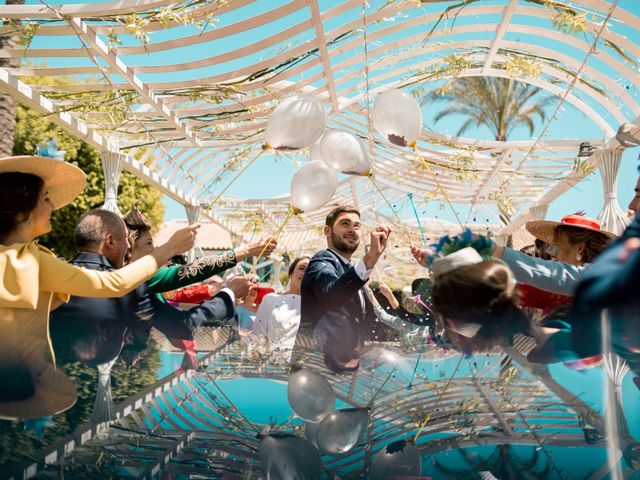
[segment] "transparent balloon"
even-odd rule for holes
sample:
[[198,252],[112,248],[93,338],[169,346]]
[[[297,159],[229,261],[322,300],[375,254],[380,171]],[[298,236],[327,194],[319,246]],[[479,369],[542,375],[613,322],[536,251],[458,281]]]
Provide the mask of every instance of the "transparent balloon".
[[330,384],[323,376],[309,369],[304,368],[290,375],[287,392],[289,404],[296,414],[305,420],[312,422],[319,422],[334,409],[335,401],[335,394]]
[[317,449],[304,438],[288,434],[275,433],[263,438],[260,442],[258,449],[261,462],[268,480],[309,480],[322,479],[324,470],[320,455]]
[[319,423],[309,422],[305,422],[304,436],[313,446],[317,448],[317,444],[316,440]]
[[372,463],[369,473],[370,480],[385,480],[390,478],[399,479],[411,479],[420,478],[422,473],[421,462],[421,457],[419,451],[413,442],[409,440],[400,440],[389,444],[376,454]]
[[371,170],[371,160],[363,143],[351,133],[333,130],[325,133],[322,139],[321,144],[322,159],[332,168],[337,171],[346,174],[368,175]]
[[318,140],[324,131],[326,120],[326,114],[323,106],[318,100],[308,95],[299,94],[287,98],[278,105],[272,113],[267,125],[265,135],[265,145],[270,148],[283,151],[300,149],[308,147]]
[[322,207],[332,198],[335,193],[337,185],[337,174],[322,161],[312,161],[300,167],[293,176],[291,183],[291,202],[294,207],[304,212],[315,210]]
[[317,430],[316,441],[319,449],[322,453],[334,455],[347,452],[354,448],[362,439],[366,433],[369,420],[369,413],[367,408],[349,408],[336,411],[326,416],[320,423]]
[[379,95],[375,102],[373,113],[373,119],[376,130],[389,142],[402,147],[411,146],[418,140],[422,126],[422,115],[421,108],[413,97],[409,94],[403,91],[395,89],[391,89],[386,91]]

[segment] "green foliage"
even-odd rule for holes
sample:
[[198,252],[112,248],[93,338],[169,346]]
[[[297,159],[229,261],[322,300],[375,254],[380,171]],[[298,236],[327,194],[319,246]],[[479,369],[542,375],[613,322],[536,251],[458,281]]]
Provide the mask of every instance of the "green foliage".
[[467,117],[457,132],[458,137],[472,127],[486,126],[491,130],[496,140],[506,141],[513,130],[520,125],[527,126],[532,135],[535,129],[534,120],[537,116],[542,123],[546,118],[546,108],[555,101],[555,96],[543,96],[540,88],[510,79],[487,77],[466,77],[457,79],[451,82],[451,88],[446,92],[434,91],[423,97],[422,103],[432,104],[438,102],[443,103],[447,106],[434,117],[436,122],[446,117],[454,115],[460,115]]
[[[34,154],[36,144],[45,142],[54,136],[57,140],[60,150],[66,150],[66,160],[80,167],[87,175],[87,185],[81,195],[70,205],[54,212],[52,216],[53,231],[40,239],[41,243],[51,249],[58,255],[70,259],[76,254],[73,238],[73,234],[76,223],[81,214],[93,208],[99,207],[104,203],[105,183],[99,152],[69,134],[61,128],[24,106],[20,104],[17,111],[14,147],[14,154]],[[127,172],[123,172],[120,179],[118,205],[123,213],[130,209],[135,203],[153,223],[158,224],[162,221],[164,210],[160,192]]]

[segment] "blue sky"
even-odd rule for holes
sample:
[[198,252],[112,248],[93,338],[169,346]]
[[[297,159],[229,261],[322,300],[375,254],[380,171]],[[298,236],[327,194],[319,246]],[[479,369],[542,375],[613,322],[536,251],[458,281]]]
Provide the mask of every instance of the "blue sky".
[[[289,194],[290,182],[296,168],[290,159],[264,155],[227,190],[229,195],[251,198],[263,198]],[[130,65],[164,65],[209,56],[211,51],[223,53],[256,41],[249,35],[238,34],[208,43],[172,50],[172,55],[160,54],[142,54],[121,58]],[[598,171],[552,203],[547,214],[548,219],[558,219],[564,215],[581,210],[595,218],[603,207],[602,184]],[[551,123],[543,140],[554,139],[604,139],[601,131],[590,119],[570,105],[565,104],[557,119]],[[254,54],[202,69],[139,75],[147,82],[186,80],[219,73],[252,64],[287,47],[277,45]],[[624,210],[633,194],[636,179],[637,149],[630,149],[624,154],[618,182],[619,203]],[[221,16],[220,21],[209,28],[220,28],[287,3],[287,0],[274,0],[267,2],[255,2]],[[439,133],[455,134],[463,119],[452,117],[436,124],[432,119],[442,106],[425,105],[423,109],[423,127]],[[255,35],[263,35],[276,28],[285,28],[309,17],[308,8],[302,8],[278,21],[255,29]],[[449,209],[441,207],[441,198],[419,208],[421,216],[442,218],[453,222],[455,218]],[[77,39],[62,37],[35,38],[31,48],[59,48],[78,44]],[[151,33],[152,43],[173,38],[181,33],[193,34],[194,27],[187,26]],[[165,219],[186,218],[184,207],[165,197]],[[358,8],[326,21],[324,29],[329,30],[342,23],[360,18]],[[609,25],[612,30],[626,36],[635,44],[640,44],[638,32],[617,21]],[[476,17],[455,19],[456,25],[471,25],[475,23],[499,21],[501,16],[481,14]],[[616,81],[632,96],[637,98],[640,93],[636,87],[638,78],[616,77]],[[424,6],[408,15],[423,15],[439,12],[449,4],[438,2]],[[51,66],[68,65],[90,65],[86,59],[42,59]],[[632,0],[621,0],[619,5],[636,15],[640,13],[640,2]],[[481,128],[464,133],[466,137],[488,139],[492,136],[487,129]],[[459,39],[493,39],[495,31],[473,34],[462,34]],[[413,215],[407,200],[397,206],[400,217],[410,219]],[[558,49],[558,41],[536,37],[536,42],[547,49]],[[468,215],[479,223],[495,223],[493,219],[482,213]],[[504,40],[527,41],[527,35],[508,31]],[[517,140],[531,138],[527,129],[519,129],[509,138]],[[304,32],[293,38],[292,47],[308,39],[310,32]],[[124,35],[120,37],[125,46],[140,46],[138,41]],[[463,220],[467,218],[469,205],[455,205]],[[336,5],[332,0],[320,0],[320,10],[324,11]],[[583,53],[565,45],[562,54],[575,54],[577,59]],[[544,20],[527,16],[527,24],[543,26]],[[368,11],[374,11],[382,4],[382,0],[371,0]],[[482,5],[504,5],[504,1],[488,0]],[[370,33],[384,27],[384,23],[369,26]],[[610,113],[596,106],[599,114],[610,119]],[[597,55],[591,57],[590,64],[597,65],[601,61]],[[343,54],[335,52],[333,64],[341,60]],[[86,3],[80,0],[66,0],[61,3]],[[447,36],[434,38],[434,43],[447,40]],[[544,125],[538,122],[535,135],[541,131]],[[40,4],[39,0],[27,0],[27,4]],[[433,55],[428,52],[420,55],[423,59]],[[371,49],[379,46],[380,42],[372,42]],[[413,57],[403,62],[410,67]],[[355,71],[363,65],[354,65],[350,71]],[[423,27],[414,27],[416,32],[423,31]],[[384,38],[390,41],[394,39],[394,35]],[[29,59],[37,64],[40,59]],[[433,87],[440,86],[435,81]],[[612,72],[614,78],[618,72]]]

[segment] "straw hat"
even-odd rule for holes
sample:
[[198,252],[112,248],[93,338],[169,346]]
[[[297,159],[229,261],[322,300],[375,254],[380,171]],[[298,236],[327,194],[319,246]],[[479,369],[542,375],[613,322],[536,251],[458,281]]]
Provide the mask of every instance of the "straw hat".
[[609,238],[616,238],[615,234],[601,229],[601,225],[597,220],[578,214],[573,214],[564,216],[559,222],[543,220],[528,221],[525,227],[534,237],[547,243],[552,243],[554,239],[554,233],[557,226],[564,225],[598,232]]
[[0,159],[0,173],[16,172],[32,174],[42,178],[49,193],[49,197],[55,208],[58,209],[72,202],[83,191],[86,181],[86,176],[82,170],[74,165],[63,161],[48,157],[34,156],[13,156]]
[[26,398],[18,398],[6,401],[0,401],[0,419],[16,419],[37,418],[56,414],[66,410],[75,404],[77,397],[76,388],[72,381],[60,370],[55,368],[52,364],[43,362],[38,368],[30,367],[31,378],[25,380],[33,382],[33,394]]

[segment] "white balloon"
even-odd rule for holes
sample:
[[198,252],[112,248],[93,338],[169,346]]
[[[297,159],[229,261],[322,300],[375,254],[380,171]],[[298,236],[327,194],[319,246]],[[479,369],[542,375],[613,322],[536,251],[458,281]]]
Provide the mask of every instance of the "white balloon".
[[321,375],[307,368],[304,368],[292,374],[289,379],[287,391],[289,404],[296,414],[305,420],[312,422],[319,422],[328,414],[333,411],[335,403],[335,395],[330,383]]
[[308,147],[318,140],[324,131],[326,120],[326,115],[323,105],[317,100],[309,95],[299,94],[287,98],[278,105],[272,113],[267,125],[265,133],[265,145],[275,150],[296,150]]
[[391,478],[400,479],[411,479],[420,478],[422,474],[421,457],[418,449],[412,441],[402,440],[391,443],[377,453],[371,465],[368,477],[372,480],[383,480]]
[[306,439],[289,434],[275,433],[261,439],[258,447],[259,455],[267,480],[319,480],[323,478],[324,469],[319,452]]
[[347,132],[334,130],[324,133],[321,144],[322,158],[330,167],[339,172],[346,174],[350,174],[367,175],[371,169],[371,160],[365,147],[361,141],[353,135]]
[[319,423],[315,439],[318,447],[322,453],[334,455],[347,452],[353,449],[362,439],[366,432],[369,420],[368,408],[349,408],[339,410],[329,414]]
[[291,183],[291,202],[294,207],[304,212],[312,211],[322,207],[332,198],[335,193],[337,185],[337,177],[335,172],[322,161],[312,161],[300,167],[293,176]]
[[422,113],[420,107],[414,98],[409,94],[401,90],[394,89],[383,92],[376,100],[373,111],[373,119],[376,130],[389,142],[402,147],[410,146],[416,142],[421,131],[422,123]]

